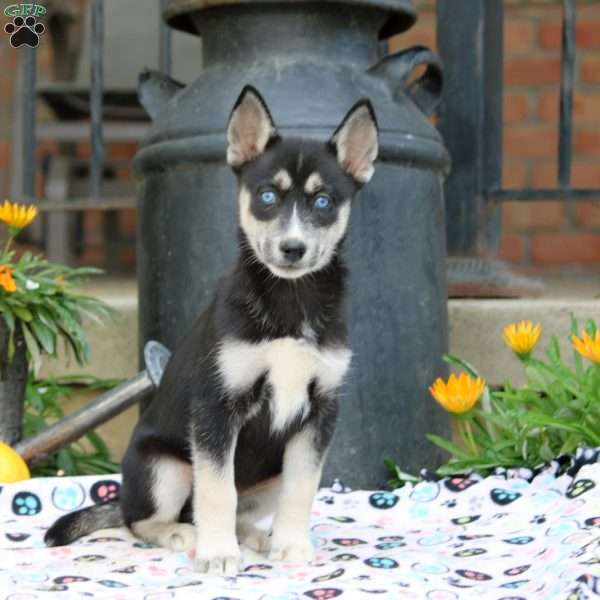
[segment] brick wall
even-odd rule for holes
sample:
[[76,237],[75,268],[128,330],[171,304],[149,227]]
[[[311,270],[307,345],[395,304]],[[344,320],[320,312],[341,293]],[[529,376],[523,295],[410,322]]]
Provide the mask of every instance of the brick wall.
[[[503,184],[507,187],[552,187],[556,185],[558,131],[558,93],[560,77],[561,13],[559,4],[532,5],[525,2],[514,2],[506,7],[505,37],[504,152]],[[600,266],[600,203],[592,202],[567,204],[551,201],[533,203],[509,202],[503,205],[501,255],[505,260],[531,270],[550,269],[582,269]],[[576,36],[577,54],[574,108],[574,157],[572,180],[574,187],[600,187],[600,2],[578,6]],[[420,2],[420,20],[412,30],[395,38],[392,44],[393,49],[419,44],[435,47],[435,13],[431,2]]]
[[[556,5],[537,6],[519,1],[520,6],[508,6],[505,26],[504,185],[512,187],[550,187],[556,184],[556,167],[558,88],[560,72],[560,8]],[[538,203],[507,202],[503,208],[501,256],[506,260],[526,268],[570,269],[600,266],[600,203],[565,204],[549,201]],[[575,151],[573,169],[573,185],[600,187],[600,2],[578,7],[576,92],[575,99]],[[17,51],[9,46],[7,37],[0,35],[0,200],[9,192],[10,134]],[[392,51],[417,43],[435,47],[435,16],[433,2],[416,0],[420,16],[418,23],[408,32],[392,39]],[[93,263],[102,263],[103,258],[101,214],[90,212],[85,215],[86,249],[81,259]],[[135,144],[115,144],[107,148],[108,159],[120,159],[119,177],[130,178],[128,162],[135,152]],[[39,45],[39,80],[52,79],[52,59],[49,44]],[[130,236],[135,230],[135,213],[129,211],[119,216],[123,233]],[[124,248],[122,260],[124,265],[133,268],[135,258],[131,249]],[[51,143],[38,147],[38,158],[57,149]],[[79,157],[89,156],[89,146],[83,143],[78,150]],[[49,112],[40,105],[40,119],[52,118]],[[84,0],[75,0],[73,4],[81,11],[85,5]]]

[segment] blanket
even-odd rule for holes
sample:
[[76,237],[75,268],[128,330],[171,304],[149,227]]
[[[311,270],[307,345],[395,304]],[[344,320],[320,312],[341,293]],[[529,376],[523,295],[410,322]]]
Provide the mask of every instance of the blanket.
[[118,495],[120,476],[40,478],[3,486],[0,490],[0,600],[109,598],[113,600],[195,598],[218,600],[285,600],[347,598],[452,600],[462,598],[570,600],[600,598],[600,465],[597,451],[593,459],[566,469],[555,463],[528,475],[530,482],[519,473],[500,473],[484,478],[460,476],[422,482],[395,490],[352,491],[341,483],[320,490],[313,505],[311,531],[317,559],[312,564],[276,563],[243,547],[243,570],[235,577],[204,576],[194,571],[192,553],[174,552],[140,542],[125,529],[102,530],[67,547],[45,548],[42,534],[61,514],[95,503],[104,502]]

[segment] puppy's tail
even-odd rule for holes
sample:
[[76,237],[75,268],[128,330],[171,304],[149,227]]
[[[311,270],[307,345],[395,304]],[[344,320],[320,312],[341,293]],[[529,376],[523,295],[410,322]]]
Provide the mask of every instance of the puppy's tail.
[[60,546],[67,545],[79,538],[100,529],[123,526],[124,520],[117,499],[105,503],[92,506],[60,517],[45,534],[44,539],[47,546]]

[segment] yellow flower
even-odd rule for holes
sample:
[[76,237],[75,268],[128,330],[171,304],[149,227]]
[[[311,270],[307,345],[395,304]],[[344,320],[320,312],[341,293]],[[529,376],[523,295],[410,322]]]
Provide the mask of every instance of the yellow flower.
[[14,292],[18,289],[12,275],[12,270],[9,266],[5,265],[0,265],[0,287],[4,288],[8,292]]
[[475,405],[482,394],[486,385],[485,380],[479,378],[474,378],[463,372],[457,377],[454,373],[450,375],[449,379],[447,383],[439,377],[429,389],[430,392],[437,402],[446,410],[455,414],[462,414],[471,410]]
[[573,334],[571,340],[574,348],[584,357],[600,365],[600,330],[597,330],[594,337],[590,336],[587,331],[582,331],[580,338]]
[[28,225],[36,216],[38,211],[36,206],[32,205],[21,205],[5,200],[4,204],[0,206],[0,220],[7,224],[15,233]]
[[535,325],[530,321],[520,321],[522,322],[513,323],[504,327],[503,332],[503,337],[506,344],[519,356],[527,356],[536,345],[541,334],[541,326],[539,323]]

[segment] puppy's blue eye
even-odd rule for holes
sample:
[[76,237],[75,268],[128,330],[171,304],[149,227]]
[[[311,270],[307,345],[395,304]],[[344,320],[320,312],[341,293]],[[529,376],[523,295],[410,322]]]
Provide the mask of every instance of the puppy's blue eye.
[[265,205],[269,206],[275,204],[277,197],[275,192],[273,191],[263,191],[260,196],[261,202]]
[[315,199],[314,206],[314,207],[321,210],[326,209],[330,206],[330,199],[326,196],[319,196]]

